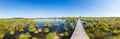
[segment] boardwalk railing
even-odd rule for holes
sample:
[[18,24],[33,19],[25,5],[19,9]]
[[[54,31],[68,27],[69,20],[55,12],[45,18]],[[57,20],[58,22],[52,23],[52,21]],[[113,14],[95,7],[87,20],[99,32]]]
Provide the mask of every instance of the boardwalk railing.
[[78,22],[74,31],[71,37],[71,39],[89,39],[89,38],[84,30],[84,29],[80,20],[78,20]]

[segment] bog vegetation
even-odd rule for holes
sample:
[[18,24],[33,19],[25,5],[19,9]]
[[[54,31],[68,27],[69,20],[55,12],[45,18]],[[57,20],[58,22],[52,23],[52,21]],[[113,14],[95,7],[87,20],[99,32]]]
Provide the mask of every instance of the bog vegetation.
[[[68,18],[63,17],[61,18],[46,18],[48,19],[52,19],[57,20],[55,19],[65,20],[69,26],[69,27],[70,28],[66,27],[65,23],[66,24],[65,22],[61,22],[61,24],[54,23],[54,24],[49,23],[51,22],[44,22],[40,24],[43,24],[43,27],[39,27],[41,26],[37,23],[31,20],[36,20],[34,19],[22,18],[4,19],[0,19],[0,39],[7,39],[5,38],[9,39],[7,38],[12,39],[61,39],[70,36],[69,31],[74,31],[75,27],[74,23],[79,19],[81,19],[81,20],[83,24],[83,26],[86,32],[90,39],[120,39],[120,18],[112,17],[66,17]],[[50,31],[51,27],[52,27],[58,28],[60,26],[58,25],[63,25],[60,27],[63,27],[63,30],[64,32],[57,33],[57,31],[52,31],[52,32]],[[28,27],[29,25],[28,31],[26,31],[27,28],[25,27]],[[37,19],[39,19],[38,17]],[[44,34],[46,35],[43,35]]]
[[[64,29],[63,27],[64,32],[57,33],[56,31],[52,31],[51,33],[50,29],[52,26],[58,28],[59,24],[54,23],[56,24],[52,24],[49,22],[40,23],[43,24],[43,27],[40,27],[40,25],[38,25],[38,23],[32,20],[37,20],[33,18],[29,19],[31,18],[10,18],[8,19],[0,19],[0,39],[62,39],[62,37],[66,37],[69,36],[69,31],[67,30],[71,30],[67,28],[64,24],[64,22],[61,22],[62,26],[64,26]],[[66,20],[66,22],[71,26],[69,26],[73,31],[75,27],[74,27],[73,23],[76,22],[77,19],[73,18],[75,19],[71,18],[63,18],[60,20],[64,20],[62,19]],[[55,17],[54,19],[56,19]],[[27,30],[29,31],[26,31]]]
[[104,17],[99,18],[95,17],[90,17],[92,18],[88,17],[90,18],[81,18],[82,22],[83,21],[85,22],[83,24],[86,32],[90,38],[91,39],[120,39],[120,18],[118,18],[112,17],[114,18],[110,17],[112,18]]

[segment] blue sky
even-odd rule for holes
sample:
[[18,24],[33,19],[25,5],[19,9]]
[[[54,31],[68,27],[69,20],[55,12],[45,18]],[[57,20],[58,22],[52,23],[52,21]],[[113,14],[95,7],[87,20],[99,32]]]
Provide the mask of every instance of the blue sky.
[[114,17],[112,16],[116,17],[120,17],[120,0],[0,0],[0,18],[4,18],[5,16],[5,18],[10,17],[59,17],[66,16],[64,17],[71,16],[83,16],[90,17],[88,16],[93,17],[93,16],[100,17],[105,17],[103,16],[108,17]]

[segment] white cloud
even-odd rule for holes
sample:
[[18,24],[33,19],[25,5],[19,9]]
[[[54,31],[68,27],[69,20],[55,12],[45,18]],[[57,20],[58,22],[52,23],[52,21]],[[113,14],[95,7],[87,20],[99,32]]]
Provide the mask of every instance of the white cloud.
[[98,16],[114,16],[118,17],[119,16],[120,18],[120,0],[100,0],[100,2],[95,5],[97,6],[94,6],[92,12],[91,11],[89,12],[94,13]]
[[112,10],[120,10],[120,0],[111,0],[109,3],[110,6],[108,7],[111,7]]

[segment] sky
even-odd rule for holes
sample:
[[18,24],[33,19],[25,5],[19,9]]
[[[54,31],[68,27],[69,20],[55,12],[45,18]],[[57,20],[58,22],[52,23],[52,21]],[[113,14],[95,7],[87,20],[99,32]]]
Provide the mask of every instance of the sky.
[[0,0],[0,18],[4,18],[19,17],[28,17],[32,18],[35,17],[71,17],[78,16],[93,17],[120,17],[120,0]]

